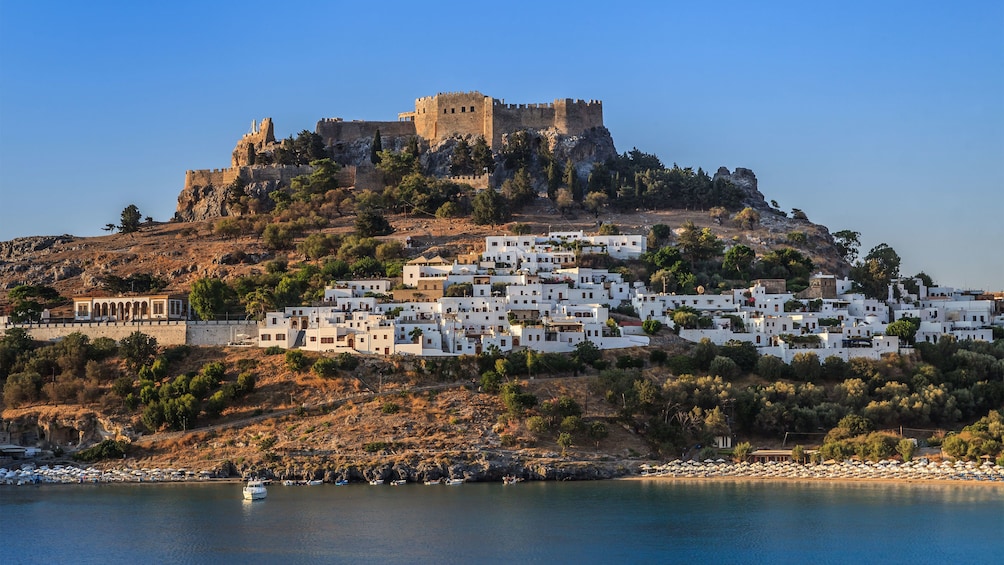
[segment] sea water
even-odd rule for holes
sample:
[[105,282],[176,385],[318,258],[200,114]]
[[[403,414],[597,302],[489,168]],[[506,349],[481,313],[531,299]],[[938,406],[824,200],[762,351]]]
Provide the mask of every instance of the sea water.
[[908,485],[861,483],[639,481],[439,485],[270,486],[265,501],[243,502],[240,484],[45,485],[28,487],[0,487],[0,562],[6,563],[774,563],[1000,563],[1004,556],[1004,488],[967,485]]

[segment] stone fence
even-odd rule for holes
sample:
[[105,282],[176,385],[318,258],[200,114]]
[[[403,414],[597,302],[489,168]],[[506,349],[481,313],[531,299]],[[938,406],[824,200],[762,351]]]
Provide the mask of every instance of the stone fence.
[[235,343],[257,343],[258,325],[256,321],[239,320],[217,321],[188,321],[143,320],[123,322],[78,322],[23,324],[7,324],[0,326],[0,334],[4,334],[11,328],[22,328],[36,341],[56,341],[76,332],[82,333],[92,339],[106,337],[118,341],[137,331],[155,338],[159,345],[169,345],[220,346]]

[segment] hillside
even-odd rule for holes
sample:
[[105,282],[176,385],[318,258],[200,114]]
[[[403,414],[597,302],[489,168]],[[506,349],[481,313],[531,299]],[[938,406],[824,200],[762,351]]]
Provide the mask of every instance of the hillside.
[[[187,292],[193,281],[203,277],[231,278],[262,270],[262,263],[279,258],[294,262],[305,259],[294,252],[274,252],[267,249],[258,237],[227,239],[213,234],[213,222],[172,222],[147,225],[136,233],[77,238],[71,235],[26,237],[0,243],[0,288],[8,290],[20,284],[50,285],[67,297],[93,292],[99,288],[101,276],[114,275],[122,278],[144,273],[167,279],[170,291]],[[676,229],[689,220],[701,227],[709,227],[721,240],[746,244],[760,254],[779,246],[794,247],[812,258],[818,270],[845,275],[847,266],[836,253],[831,235],[825,226],[764,212],[759,226],[751,230],[742,229],[728,221],[718,224],[704,211],[668,210],[629,213],[604,212],[595,217],[582,211],[575,217],[561,214],[544,199],[513,216],[513,222],[529,224],[532,233],[544,233],[550,229],[595,231],[599,223],[614,223],[625,233],[645,234],[654,224],[664,224]],[[411,255],[429,253],[452,256],[459,252],[482,251],[485,236],[506,233],[502,227],[479,226],[464,218],[445,219],[398,214],[387,217],[396,232],[379,239],[412,240]],[[353,216],[332,220],[332,225],[319,232],[345,234],[353,232]],[[805,243],[794,246],[788,241],[788,233],[797,231],[806,233]]]

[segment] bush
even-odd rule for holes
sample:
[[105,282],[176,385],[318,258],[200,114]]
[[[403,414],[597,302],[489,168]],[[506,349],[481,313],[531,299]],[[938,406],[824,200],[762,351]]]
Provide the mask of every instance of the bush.
[[283,353],[284,349],[279,346],[270,346],[264,349],[265,355],[278,355]]
[[382,414],[394,414],[400,412],[400,406],[396,403],[388,401],[382,404],[381,409]]
[[584,425],[580,417],[572,415],[563,418],[560,425],[560,429],[564,432],[573,433],[577,432],[583,429]]
[[649,335],[653,335],[657,333],[662,327],[662,323],[660,321],[653,319],[647,319],[642,324],[642,328],[645,333]]
[[311,366],[311,372],[322,378],[328,378],[333,377],[337,374],[338,364],[334,359],[328,358],[320,358]]
[[82,450],[72,456],[76,460],[86,462],[93,462],[105,459],[114,458],[119,459],[125,456],[128,445],[124,442],[119,442],[112,440],[106,440],[90,448]]
[[733,379],[739,376],[740,369],[737,363],[730,358],[721,355],[714,357],[709,367],[709,374],[713,376],[718,376],[724,379]]
[[592,438],[598,441],[607,437],[609,433],[607,427],[604,422],[598,421],[592,421],[588,429],[588,435]]
[[533,416],[528,418],[526,424],[528,429],[533,433],[539,435],[547,431],[548,427],[546,420],[540,416]]
[[390,447],[391,443],[380,441],[379,441],[365,443],[363,446],[363,450],[369,453],[373,453],[381,451]]
[[225,374],[225,365],[221,362],[214,362],[206,364],[202,367],[200,373],[213,381],[214,385],[218,385],[222,381]]
[[494,371],[486,371],[481,376],[480,383],[482,391],[493,394],[498,393],[501,388],[501,385],[503,381],[500,375]]
[[655,349],[650,352],[649,359],[650,363],[657,365],[661,365],[667,361],[668,355],[665,350]]
[[292,371],[301,371],[308,365],[308,360],[305,354],[299,350],[288,350],[285,354],[285,363],[287,368]]
[[237,381],[237,388],[240,395],[247,395],[254,391],[256,386],[256,377],[254,373],[245,371],[239,375]]

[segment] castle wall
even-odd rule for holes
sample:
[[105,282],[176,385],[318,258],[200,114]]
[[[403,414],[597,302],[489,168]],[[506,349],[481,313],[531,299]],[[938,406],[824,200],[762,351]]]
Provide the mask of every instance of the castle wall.
[[555,119],[555,108],[553,104],[507,104],[499,100],[495,100],[492,109],[492,135],[491,139],[492,147],[496,149],[501,147],[502,135],[529,128],[541,130],[554,127]]
[[602,103],[596,100],[585,101],[581,100],[563,99],[554,101],[555,114],[554,127],[561,133],[571,135],[577,135],[591,128],[603,126]]
[[[223,188],[235,181],[243,169],[245,179],[249,182],[256,182],[275,181],[287,185],[294,177],[311,173],[314,169],[308,165],[293,166],[271,165],[265,166],[204,170],[194,170],[186,171],[185,190],[190,189],[195,186],[205,187],[211,185],[218,188]],[[349,181],[345,186],[352,185]]]
[[476,91],[463,93],[440,93],[435,96],[417,99],[414,117],[416,133],[432,143],[444,140],[455,134],[479,136],[483,136],[487,139],[492,139],[491,122],[492,99]]
[[326,146],[330,146],[340,142],[358,139],[372,139],[375,135],[376,130],[379,129],[382,138],[412,136],[416,135],[416,123],[409,121],[344,121],[339,118],[319,120],[314,131],[322,137]]

